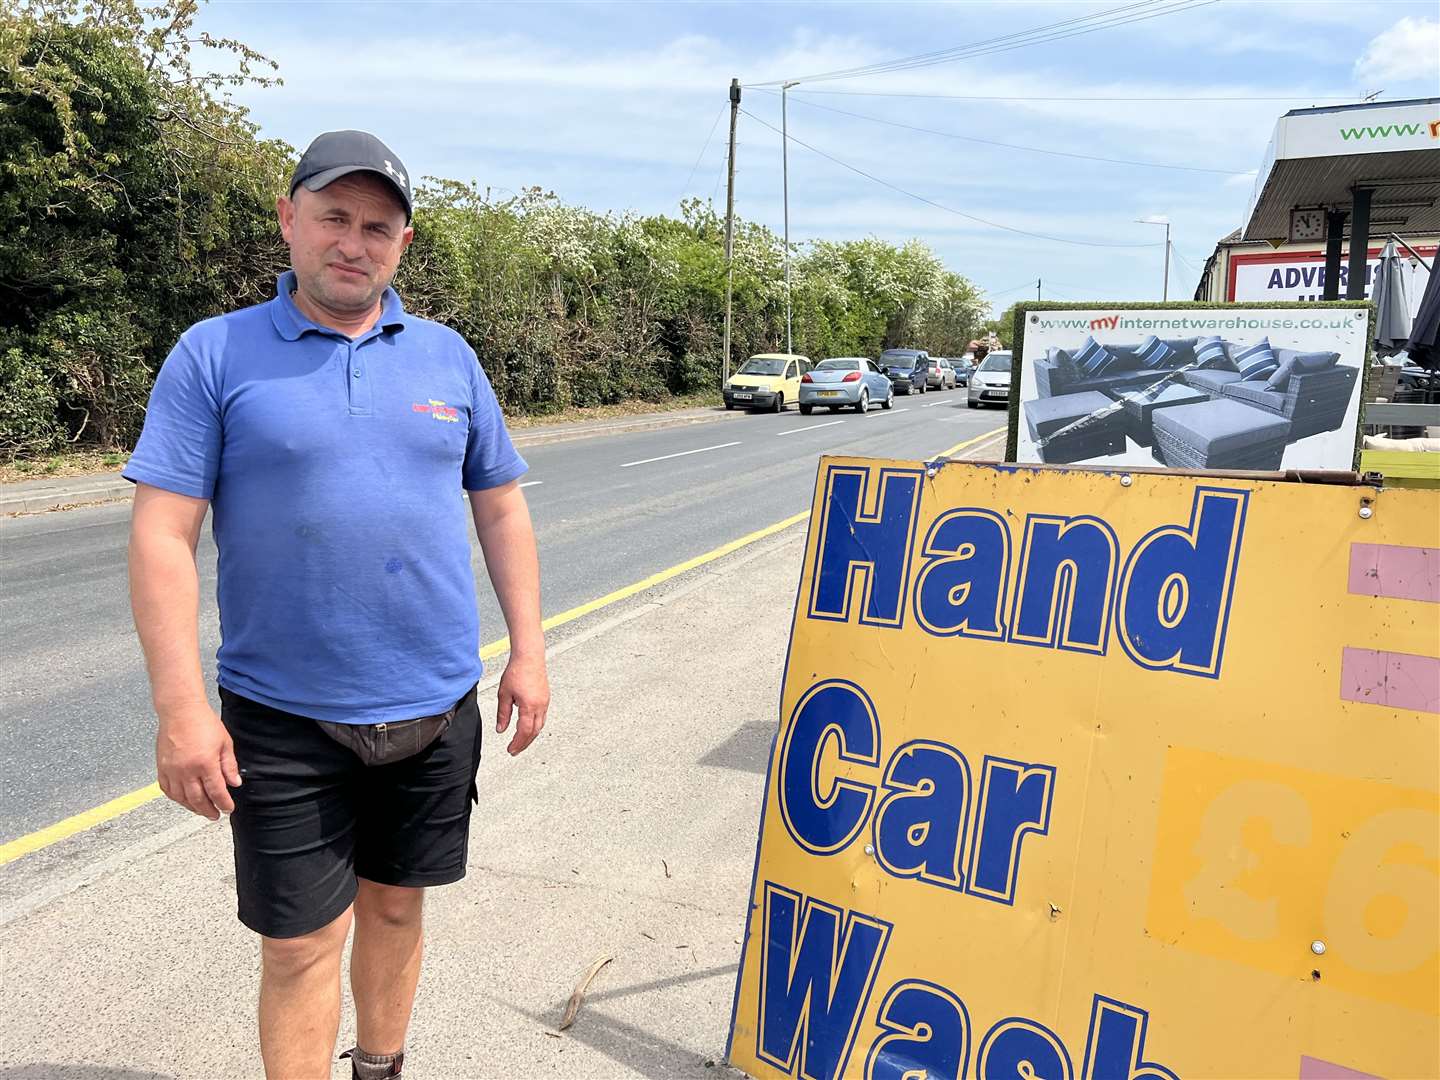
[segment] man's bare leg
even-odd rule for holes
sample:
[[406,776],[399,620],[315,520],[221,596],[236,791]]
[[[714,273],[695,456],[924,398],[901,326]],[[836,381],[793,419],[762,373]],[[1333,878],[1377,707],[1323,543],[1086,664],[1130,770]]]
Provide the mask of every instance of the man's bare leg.
[[353,906],[322,929],[299,937],[281,939],[262,937],[262,969],[259,1011],[261,1053],[269,1080],[328,1080],[339,1025],[341,955],[352,920]]
[[357,1046],[369,1055],[391,1055],[403,1050],[421,965],[423,928],[422,921],[424,889],[380,885],[361,878],[355,905],[355,933],[351,957],[351,983],[357,1014]]

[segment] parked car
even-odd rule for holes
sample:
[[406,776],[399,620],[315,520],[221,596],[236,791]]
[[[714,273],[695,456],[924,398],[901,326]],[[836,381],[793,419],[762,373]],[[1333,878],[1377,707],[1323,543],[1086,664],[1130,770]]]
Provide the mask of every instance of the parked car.
[[926,384],[927,389],[936,389],[941,390],[954,389],[957,384],[954,370],[948,358],[938,357],[929,357],[925,362]]
[[924,393],[927,387],[926,364],[929,355],[922,350],[902,349],[890,349],[882,352],[878,364],[879,368],[886,374],[895,392],[907,394],[912,393]]
[[996,351],[988,354],[980,363],[972,374],[968,384],[967,405],[971,407],[994,404],[1008,405],[1012,365],[1012,353],[1008,351]]
[[776,354],[752,355],[722,388],[725,409],[740,407],[767,409],[776,412],[783,411],[788,402],[799,400],[800,393],[800,379],[811,367],[808,357],[796,354]]
[[848,406],[861,413],[867,412],[872,403],[878,402],[882,408],[889,409],[893,403],[894,389],[891,381],[874,362],[866,358],[842,357],[824,359],[800,380],[799,407],[801,414],[810,415],[816,406],[823,406],[832,411]]
[[955,372],[957,385],[968,386],[972,374],[975,366],[973,355],[967,354],[963,357],[952,359],[952,365]]

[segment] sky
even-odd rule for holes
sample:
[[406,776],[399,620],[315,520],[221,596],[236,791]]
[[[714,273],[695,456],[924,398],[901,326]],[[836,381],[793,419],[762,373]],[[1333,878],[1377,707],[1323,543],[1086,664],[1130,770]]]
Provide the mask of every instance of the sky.
[[996,310],[1035,293],[1062,300],[1160,298],[1164,229],[1140,219],[1169,218],[1174,246],[1169,295],[1188,299],[1216,241],[1238,225],[1276,120],[1286,109],[1353,102],[1378,91],[1381,101],[1440,94],[1440,23],[1435,2],[1174,1],[1157,17],[1007,51],[856,77],[806,81],[805,77],[960,47],[1117,8],[1123,3],[940,2],[924,3],[512,3],[351,0],[212,0],[198,18],[199,29],[236,37],[278,62],[284,85],[236,93],[264,134],[302,148],[319,131],[354,127],[374,131],[402,157],[410,173],[473,181],[501,196],[534,185],[602,213],[675,213],[683,197],[711,198],[723,213],[728,85],[733,76],[744,84],[736,156],[736,213],[782,231],[781,80],[802,80],[788,93],[790,236],[795,243],[877,236],[897,244],[918,237],[985,292]]

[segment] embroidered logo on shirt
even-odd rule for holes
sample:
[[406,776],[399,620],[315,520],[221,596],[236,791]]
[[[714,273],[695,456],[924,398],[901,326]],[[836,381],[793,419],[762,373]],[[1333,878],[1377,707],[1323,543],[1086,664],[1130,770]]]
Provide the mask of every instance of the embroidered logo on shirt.
[[436,421],[459,422],[459,412],[457,408],[448,406],[442,401],[431,399],[426,404],[416,403],[412,404],[412,411],[419,413],[429,413]]

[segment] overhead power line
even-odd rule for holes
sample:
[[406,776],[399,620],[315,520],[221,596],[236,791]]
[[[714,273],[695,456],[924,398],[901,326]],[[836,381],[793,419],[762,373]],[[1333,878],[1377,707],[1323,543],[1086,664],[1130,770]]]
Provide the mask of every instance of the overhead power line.
[[1072,283],[1061,281],[1054,281],[1048,275],[1045,279],[1046,288],[1049,289],[1051,285],[1055,285],[1067,290],[1076,290],[1082,292],[1093,291],[1095,285],[1079,285]]
[[876,74],[918,66],[926,66],[952,61],[981,50],[1074,26],[1097,18],[1148,6],[1154,0],[1143,0],[1110,11],[1072,18],[1030,29],[949,48],[846,69],[837,69],[794,78],[787,81],[815,82]]
[[[992,140],[917,126],[870,115],[856,113],[815,102],[800,100],[796,103],[815,109],[819,109],[850,117],[912,131],[989,146],[1081,160],[1128,166],[1195,172],[1229,176],[1242,175],[1249,170],[1231,170],[1128,159],[1119,159]],[[762,92],[774,94],[774,91],[765,90]]]
[[1075,95],[1035,96],[945,94],[913,92],[850,90],[812,90],[796,89],[791,91],[791,96],[806,95],[859,96],[943,100],[1014,102],[1058,102],[1075,103],[1094,102],[1117,103],[1162,102],[1263,102],[1322,101],[1345,102],[1354,101],[1354,95],[1324,95],[1302,94],[1283,95],[1177,96],[1140,95],[1134,96],[1079,96]]
[[1172,245],[1171,253],[1181,264],[1192,273],[1199,275],[1202,271],[1196,267],[1177,250]]
[[[797,138],[793,135],[788,135],[789,141],[873,182],[926,205],[985,226],[1024,236],[1047,241],[1085,247],[1119,249],[1140,249],[1161,246],[1157,243],[1128,244],[1074,239],[1033,232],[987,219],[962,211],[901,187],[863,170]],[[742,107],[741,112],[770,130],[784,137],[784,133],[778,128]]]
[[718,197],[718,189],[725,180],[727,174],[727,170],[729,155],[728,147],[726,152],[721,155],[719,169],[710,200],[712,205]]
[[810,83],[868,76],[926,67],[989,55],[1087,34],[1208,5],[1218,0],[1141,0],[1117,7],[951,48],[899,58],[874,64],[752,84],[756,86],[770,86],[788,82]]
[[721,118],[723,117],[726,107],[722,107],[717,113],[714,121],[700,152],[694,162],[680,194],[680,199],[683,199],[690,189],[690,184],[694,177],[713,137],[715,131]]
[[986,299],[992,299],[1023,290],[1028,290],[1034,288],[1036,283],[1035,279],[1030,279],[1022,284],[1009,288],[995,292],[986,292]]

